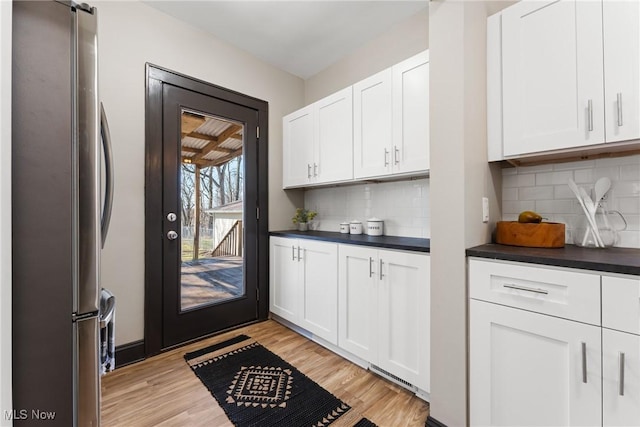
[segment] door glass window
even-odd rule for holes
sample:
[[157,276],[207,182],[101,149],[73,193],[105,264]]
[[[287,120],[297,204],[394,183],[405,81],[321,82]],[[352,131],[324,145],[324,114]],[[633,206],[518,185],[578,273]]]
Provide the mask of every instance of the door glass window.
[[243,124],[213,116],[183,109],[181,116],[181,165],[180,169],[181,229],[181,253],[180,298],[182,311],[195,309],[200,306],[215,304],[245,295],[243,267],[244,243],[243,223],[244,217],[244,161],[243,152],[244,130]]

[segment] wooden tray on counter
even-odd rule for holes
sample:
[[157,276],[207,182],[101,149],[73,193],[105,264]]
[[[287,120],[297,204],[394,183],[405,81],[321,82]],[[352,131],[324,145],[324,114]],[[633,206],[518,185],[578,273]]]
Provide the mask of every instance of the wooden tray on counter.
[[516,221],[499,221],[496,225],[496,243],[507,245],[516,246],[546,248],[562,248],[565,244],[565,223],[544,222],[540,223],[520,223]]

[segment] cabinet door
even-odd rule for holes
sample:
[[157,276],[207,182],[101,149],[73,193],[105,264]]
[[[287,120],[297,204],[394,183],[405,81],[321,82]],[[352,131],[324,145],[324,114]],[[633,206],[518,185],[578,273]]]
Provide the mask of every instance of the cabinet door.
[[283,119],[283,187],[287,188],[299,186],[303,186],[311,182],[313,175],[313,170],[314,122],[313,105],[310,105],[286,116]]
[[338,326],[338,253],[337,244],[304,240],[300,240],[301,292],[299,296],[300,316],[299,325],[309,331],[337,346]]
[[354,120],[354,178],[363,178],[386,175],[391,172],[391,149],[390,144],[392,136],[392,76],[391,69],[387,69],[353,85]]
[[595,1],[562,0],[558,1],[522,1],[502,11],[504,156],[508,156],[596,144],[604,142],[604,125],[602,19],[602,3]]
[[378,319],[376,315],[377,309],[377,251],[369,248],[345,245],[339,245],[339,295],[338,299],[339,311],[339,327],[338,346],[371,363],[377,363],[377,340],[378,332],[377,325]]
[[352,88],[348,87],[314,104],[317,109],[317,133],[315,151],[314,173],[317,177],[317,183],[323,183],[353,180],[353,117]]
[[297,247],[298,244],[297,239],[292,239],[276,237],[270,237],[270,311],[275,314],[294,323],[298,323],[299,313],[299,302],[300,286],[298,274]]
[[470,423],[475,426],[555,426],[600,425],[601,419],[601,328],[567,320],[471,299],[470,305]]
[[430,355],[429,351],[430,331],[430,269],[429,256],[420,254],[380,250],[378,254],[379,258],[378,274],[381,281],[378,300],[379,334],[378,366],[424,390],[429,392],[429,375]]
[[640,334],[640,277],[620,277],[602,276],[602,327],[613,329],[635,334]]
[[616,1],[604,0],[603,7],[605,103],[606,141],[610,142],[627,140],[640,138],[640,1]]
[[640,424],[640,336],[604,329],[602,334],[603,356],[603,426],[631,426]]
[[393,130],[392,167],[393,173],[409,173],[429,170],[429,52],[425,51],[406,60],[392,67],[393,79]]

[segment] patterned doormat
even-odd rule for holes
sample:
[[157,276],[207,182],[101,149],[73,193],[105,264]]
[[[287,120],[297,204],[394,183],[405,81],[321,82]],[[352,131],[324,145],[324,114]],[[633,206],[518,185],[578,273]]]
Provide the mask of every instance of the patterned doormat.
[[185,359],[194,372],[216,399],[234,425],[238,427],[283,427],[313,426],[320,427],[331,425],[336,427],[343,426],[371,427],[375,425],[355,412],[346,404],[303,374],[294,367],[246,335],[240,335],[229,340],[186,354]]

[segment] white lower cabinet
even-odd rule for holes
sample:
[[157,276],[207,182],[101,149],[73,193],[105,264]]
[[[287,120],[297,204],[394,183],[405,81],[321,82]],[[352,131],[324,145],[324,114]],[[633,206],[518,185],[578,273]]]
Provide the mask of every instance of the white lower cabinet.
[[270,308],[271,312],[302,327],[333,344],[337,344],[337,269],[338,265],[337,252],[337,244],[310,240],[275,237],[270,237]]
[[604,328],[602,332],[602,341],[603,387],[602,391],[603,421],[603,426],[631,426],[640,424],[640,336],[632,334],[611,330]]
[[339,308],[338,345],[382,370],[425,391],[429,391],[429,327],[430,323],[429,280],[429,255],[346,245],[339,245]]
[[601,390],[601,347],[599,327],[477,300],[470,300],[470,407],[471,426],[549,426],[598,425],[601,418],[600,394]]
[[524,263],[492,261],[471,258],[469,262],[470,358],[470,423],[474,426],[583,426],[640,426],[640,278],[632,276],[611,276],[592,271],[535,266]]

